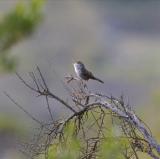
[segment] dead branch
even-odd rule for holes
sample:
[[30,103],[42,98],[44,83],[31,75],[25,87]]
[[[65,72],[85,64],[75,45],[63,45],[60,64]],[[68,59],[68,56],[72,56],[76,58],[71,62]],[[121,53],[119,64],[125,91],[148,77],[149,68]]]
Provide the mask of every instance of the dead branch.
[[[44,154],[46,159],[47,159],[48,155],[48,150],[51,145],[53,145],[56,140],[65,143],[66,139],[65,138],[64,129],[70,122],[74,122],[75,126],[75,131],[74,135],[82,140],[84,144],[81,150],[79,158],[84,159],[88,159],[97,158],[101,142],[108,138],[105,133],[108,128],[106,124],[106,118],[110,116],[112,120],[112,125],[117,125],[121,134],[118,139],[126,138],[129,143],[123,151],[122,153],[125,159],[129,159],[134,158],[138,159],[138,152],[142,152],[148,154],[151,158],[156,159],[160,159],[160,146],[152,135],[150,130],[147,125],[140,119],[132,109],[132,107],[125,103],[123,96],[119,98],[114,97],[101,94],[94,93],[89,90],[84,82],[77,79],[72,76],[67,76],[66,79],[67,80],[66,87],[70,96],[72,103],[65,102],[62,98],[58,97],[55,93],[51,92],[38,66],[37,69],[38,76],[33,71],[29,74],[33,82],[33,87],[26,81],[17,73],[17,76],[25,86],[40,96],[45,97],[48,111],[53,122],[47,124],[43,124],[16,102],[6,93],[5,93],[11,101],[15,104],[31,118],[40,124],[40,133],[36,139],[36,142],[32,142],[28,144],[30,148],[28,153],[33,155],[29,158],[33,158],[41,154]],[[50,104],[48,100],[50,98],[57,101],[72,112],[65,118],[60,120],[54,121],[53,120]],[[91,123],[87,122],[89,117],[93,119]],[[89,133],[94,129],[94,133],[90,137]],[[118,119],[118,124],[115,124],[114,120],[117,121]],[[74,83],[76,85],[71,85]]]

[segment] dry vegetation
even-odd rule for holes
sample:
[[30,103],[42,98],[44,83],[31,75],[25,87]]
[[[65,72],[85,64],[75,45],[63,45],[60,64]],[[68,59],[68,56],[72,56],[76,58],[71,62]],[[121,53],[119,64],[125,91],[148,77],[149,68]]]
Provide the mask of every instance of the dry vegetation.
[[[139,152],[145,153],[155,159],[160,159],[160,145],[156,141],[147,125],[138,117],[130,105],[126,104],[123,95],[119,98],[98,93],[91,92],[83,81],[78,80],[72,76],[68,77],[65,77],[65,88],[70,96],[70,102],[67,102],[60,97],[58,97],[55,93],[51,92],[38,66],[35,72],[28,73],[33,82],[32,86],[18,74],[17,75],[21,82],[39,96],[45,98],[48,111],[53,122],[44,123],[36,119],[33,114],[27,111],[20,105],[8,94],[6,94],[12,102],[22,110],[31,118],[39,124],[39,130],[32,141],[23,145],[21,150],[30,158],[35,158],[39,157],[48,159],[61,158],[66,158],[57,155],[65,155],[67,151],[70,156],[69,158],[91,159],[100,158],[100,159],[107,158],[112,158],[139,159]],[[55,100],[71,111],[68,116],[63,119],[55,121],[53,118],[49,102],[49,98]]]

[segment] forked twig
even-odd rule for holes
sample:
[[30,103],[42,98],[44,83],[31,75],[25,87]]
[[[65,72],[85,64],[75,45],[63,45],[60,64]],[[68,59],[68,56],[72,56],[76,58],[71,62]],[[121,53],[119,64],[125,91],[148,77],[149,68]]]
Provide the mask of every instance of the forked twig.
[[[112,120],[118,120],[118,126],[120,130],[123,135],[118,137],[119,139],[126,138],[129,144],[125,146],[122,153],[125,158],[128,159],[134,158],[139,159],[138,153],[139,151],[147,154],[154,159],[160,159],[160,146],[154,138],[150,130],[146,124],[138,117],[129,105],[130,104],[125,104],[124,97],[122,96],[118,98],[111,96],[104,95],[100,93],[94,93],[89,90],[85,83],[80,84],[76,78],[72,77],[66,77],[67,81],[67,90],[70,86],[69,92],[68,92],[71,97],[72,104],[69,104],[60,97],[51,92],[44,77],[41,72],[39,67],[37,67],[38,77],[40,78],[37,78],[34,72],[29,73],[35,86],[35,87],[30,85],[17,73],[18,78],[20,79],[22,83],[34,92],[35,92],[40,96],[45,97],[48,112],[49,112],[52,122],[48,124],[44,125],[31,114],[27,111],[5,92],[6,96],[17,106],[28,115],[28,116],[41,125],[44,132],[41,137],[36,140],[36,144],[32,144],[31,149],[33,153],[32,157],[43,153],[45,157],[48,158],[48,151],[49,147],[53,145],[55,140],[63,143],[67,142],[67,138],[65,136],[65,127],[71,122],[73,122],[75,127],[74,136],[81,139],[83,144],[80,154],[79,159],[91,159],[98,158],[98,154],[101,143],[103,141],[107,138],[105,131],[109,129],[106,125],[107,116],[111,116]],[[71,111],[68,115],[60,120],[54,121],[51,110],[49,102],[49,97],[57,101]],[[88,136],[88,133],[94,129],[94,136]],[[72,82],[77,82],[76,87],[71,86]],[[116,124],[116,122],[111,122],[112,126]],[[91,116],[92,118],[92,122],[89,122]],[[42,141],[42,143],[39,142]]]

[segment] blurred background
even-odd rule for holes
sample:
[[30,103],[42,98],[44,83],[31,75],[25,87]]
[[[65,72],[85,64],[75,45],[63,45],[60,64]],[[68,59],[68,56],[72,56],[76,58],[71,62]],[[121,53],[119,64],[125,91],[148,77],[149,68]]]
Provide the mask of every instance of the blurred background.
[[[148,125],[156,138],[160,142],[160,83],[160,21],[159,17],[160,13],[160,2],[155,0],[149,1],[137,0],[133,1],[123,0],[54,0],[48,0],[44,1],[38,0],[1,0],[0,3],[0,102],[0,159],[14,159],[22,158],[16,148],[17,144],[17,137],[25,136],[34,133],[35,123],[29,118],[19,109],[4,95],[4,91],[8,93],[20,104],[37,118],[42,121],[49,121],[49,116],[46,107],[44,99],[39,98],[21,83],[21,81],[16,77],[15,72],[19,72],[29,82],[28,72],[34,71],[37,65],[39,66],[53,92],[67,100],[67,93],[61,82],[67,74],[74,74],[72,63],[77,60],[83,61],[90,70],[106,83],[103,85],[94,81],[89,81],[88,84],[89,89],[95,92],[99,92],[118,97],[123,94],[130,105],[133,106],[136,112]],[[50,103],[53,107],[52,111],[55,118],[63,117],[65,113],[64,107],[56,103]]]

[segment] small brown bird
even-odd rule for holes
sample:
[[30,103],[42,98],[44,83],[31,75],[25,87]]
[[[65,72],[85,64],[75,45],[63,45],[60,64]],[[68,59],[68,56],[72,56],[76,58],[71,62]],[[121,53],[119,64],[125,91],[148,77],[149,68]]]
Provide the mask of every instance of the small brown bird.
[[92,73],[93,72],[88,71],[85,67],[85,66],[82,62],[78,61],[73,64],[74,66],[75,71],[77,75],[80,79],[87,80],[88,81],[90,79],[96,80],[102,83],[105,83],[103,81],[98,78],[95,77]]

